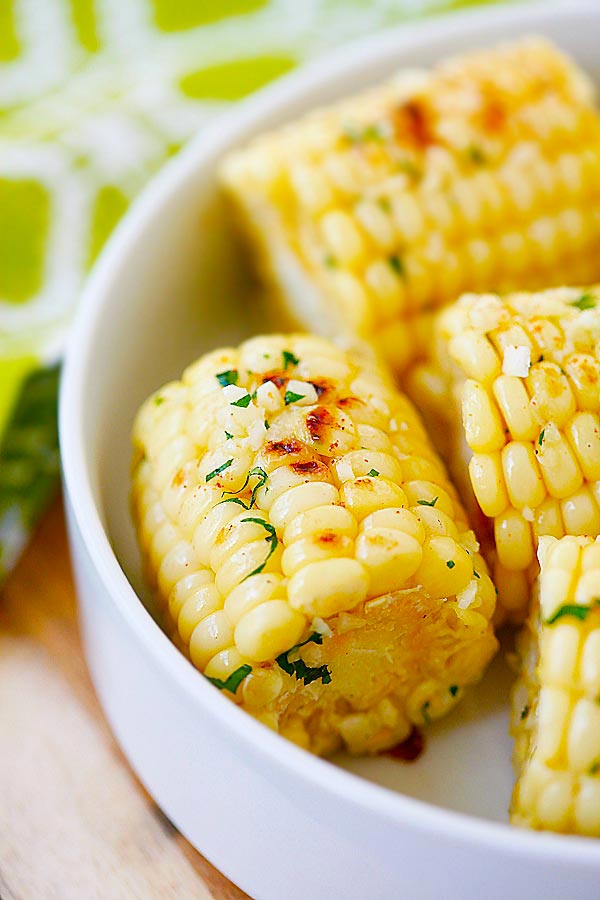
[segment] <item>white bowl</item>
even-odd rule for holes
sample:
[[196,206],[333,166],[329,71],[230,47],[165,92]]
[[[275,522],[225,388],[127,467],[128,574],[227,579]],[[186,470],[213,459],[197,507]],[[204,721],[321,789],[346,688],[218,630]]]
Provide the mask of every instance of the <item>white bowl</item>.
[[69,528],[80,600],[81,625],[88,662],[100,700],[120,744],[145,786],[175,825],[214,864],[257,900],[356,900],[403,897],[410,900],[594,900],[600,896],[600,842],[521,831],[505,824],[511,786],[506,706],[507,676],[498,662],[482,686],[450,719],[435,728],[423,759],[411,766],[384,759],[334,764],[310,756],[264,728],[216,692],[174,648],[139,601],[145,598],[128,510],[129,435],[134,412],[145,396],[204,351],[261,329],[244,294],[243,279],[215,193],[215,167],[226,150],[262,130],[386,76],[396,67],[428,64],[446,55],[530,32],[544,33],[569,51],[592,73],[597,69],[600,4],[590,1],[488,9],[398,29],[367,39],[281,81],[223,117],[163,170],[119,227],[88,286],[74,331],[63,380],[60,423]]

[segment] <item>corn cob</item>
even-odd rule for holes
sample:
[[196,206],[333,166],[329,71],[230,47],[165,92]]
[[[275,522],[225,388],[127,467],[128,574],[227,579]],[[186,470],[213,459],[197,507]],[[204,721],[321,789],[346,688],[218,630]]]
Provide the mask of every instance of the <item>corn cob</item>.
[[456,494],[411,404],[393,389],[367,358],[343,352],[321,338],[272,336],[252,338],[237,349],[218,350],[202,358],[144,404],[135,422],[132,504],[149,580],[156,590],[168,630],[195,666],[244,708],[282,734],[317,753],[331,753],[344,744],[352,753],[375,752],[405,739],[412,728],[451,709],[467,685],[478,679],[497,645],[490,625],[496,593]]
[[518,777],[511,809],[513,823],[531,827],[600,837],[600,538],[568,537],[561,538],[540,538],[540,564],[539,601],[524,628],[519,647],[521,672],[512,694],[512,729],[515,740],[515,765]]
[[[467,496],[465,456],[469,457],[468,470],[476,504],[487,520],[478,531],[484,550],[492,550],[494,580],[499,592],[499,611],[514,621],[523,620],[538,567],[535,554],[538,537],[600,533],[600,289],[560,288],[535,294],[491,295],[466,295],[437,316],[430,362],[416,367],[408,379],[410,391],[432,428],[446,442],[441,451],[451,459],[451,469],[461,478],[463,496]],[[463,428],[456,422],[461,404]]]
[[404,73],[391,82],[263,137],[225,160],[221,177],[254,247],[267,280],[281,289],[282,300],[302,327],[329,335],[352,332],[370,340],[400,374],[427,342],[429,310],[454,300],[464,291],[534,290],[566,283],[589,283],[600,278],[600,122],[587,78],[567,58],[543,40],[531,39],[449,61],[428,72]]

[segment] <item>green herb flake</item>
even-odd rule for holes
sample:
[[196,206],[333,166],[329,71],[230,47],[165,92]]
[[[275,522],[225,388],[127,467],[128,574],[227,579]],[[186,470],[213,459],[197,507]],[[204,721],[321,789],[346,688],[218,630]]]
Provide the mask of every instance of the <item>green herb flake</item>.
[[459,691],[459,686],[457,685],[451,685],[449,688],[449,693],[450,691],[451,696],[455,697],[458,693]]
[[403,277],[405,276],[405,271],[403,263],[401,259],[398,255],[392,255],[388,257],[388,263],[393,270],[398,276]]
[[537,361],[539,363],[544,361],[544,354],[540,354]]
[[227,441],[233,438],[233,434],[232,434],[227,431],[224,432]]
[[380,473],[376,469],[372,468],[367,474],[368,477],[378,477]]
[[221,465],[207,474],[205,478],[205,482],[207,483],[227,469],[234,463],[232,458],[226,461]]
[[417,504],[423,506],[435,507],[436,504],[439,498],[436,496],[433,500],[429,501],[423,500],[419,500],[418,499]]
[[238,494],[244,491],[248,485],[251,477],[257,476],[257,481],[252,491],[249,503],[247,506],[243,500],[238,497],[232,496],[219,502],[222,503],[233,502],[247,510],[251,509],[255,503],[256,499],[256,494],[259,488],[265,485],[268,478],[268,474],[263,468],[258,466],[253,468],[249,471],[244,483],[241,488],[236,491],[224,491],[223,494]]
[[244,664],[234,671],[226,680],[205,676],[209,682],[220,690],[225,690],[233,694],[235,694],[239,686],[243,681],[252,671],[252,667],[248,664]]
[[258,566],[243,579],[244,580],[262,572],[278,545],[278,540],[275,528],[273,525],[258,517],[249,517],[242,520],[243,523],[249,522],[260,525],[267,531],[267,535],[265,539],[269,545],[269,550],[263,563]]
[[239,376],[238,370],[227,370],[216,374],[216,378],[220,385],[224,387],[230,384],[237,384]]
[[600,606],[600,597],[593,599],[589,606],[585,606],[576,604],[566,604],[558,608],[554,614],[548,618],[544,620],[544,624],[551,625],[561,618],[567,616],[571,616],[585,622],[587,617],[594,607]]
[[299,394],[293,392],[288,390],[286,391],[284,399],[285,405],[289,405],[290,404],[298,401],[304,399],[305,395]]
[[588,770],[588,774],[591,775],[596,775],[600,770],[600,760],[595,760],[590,766]]
[[248,393],[237,400],[230,403],[231,406],[242,408],[247,408],[249,405],[252,399],[251,395]]
[[323,665],[316,667],[310,667],[301,659],[290,661],[289,654],[293,653],[309,643],[314,643],[321,646],[324,637],[316,631],[304,641],[294,646],[287,651],[279,655],[275,660],[281,669],[291,676],[295,676],[297,680],[302,680],[305,686],[320,679],[323,684],[328,684],[332,681],[330,671],[327,665]]
[[481,147],[477,145],[472,144],[467,147],[466,152],[469,159],[473,164],[478,165],[483,165],[486,161],[486,157]]
[[376,124],[372,123],[359,128],[353,125],[346,126],[343,131],[343,135],[350,143],[354,144],[372,142],[379,142],[384,139],[384,135],[380,126]]
[[387,213],[391,213],[392,209],[392,205],[390,199],[386,196],[382,196],[377,199],[377,204],[381,210]]
[[446,566],[450,569],[452,569],[456,566],[455,561],[451,560],[447,560],[449,561],[446,561]]
[[575,307],[582,311],[595,308],[597,304],[595,297],[591,294],[585,293],[580,296],[580,298],[572,303],[571,302],[571,306]]
[[474,577],[478,579],[480,579],[480,574],[476,571],[474,569],[473,573]]
[[337,260],[332,254],[327,254],[324,259],[324,263],[327,268],[334,268],[338,265]]
[[421,708],[421,712],[425,723],[431,723],[431,718],[429,713],[430,707],[430,701],[426,701]]
[[165,402],[165,398],[159,395],[156,395],[154,399],[154,404],[155,406],[159,406],[163,404]]
[[542,446],[545,434],[545,429],[542,429],[539,436],[538,441],[538,445],[541,446]]
[[520,720],[522,721],[527,717],[530,710],[530,708],[528,704],[526,704],[522,709],[520,713]]
[[266,430],[268,430],[270,429],[270,425],[267,419],[265,419],[264,422],[264,426]]
[[284,370],[287,370],[289,366],[297,366],[300,361],[291,351],[284,350],[282,356],[283,354],[283,366]]

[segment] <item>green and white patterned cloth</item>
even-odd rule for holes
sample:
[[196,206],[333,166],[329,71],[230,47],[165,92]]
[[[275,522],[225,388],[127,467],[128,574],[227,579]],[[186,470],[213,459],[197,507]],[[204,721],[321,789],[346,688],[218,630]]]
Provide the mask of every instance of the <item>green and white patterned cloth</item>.
[[476,4],[467,0],[0,0],[0,579],[10,569],[57,483],[58,461],[55,418],[57,366],[84,281],[108,235],[140,189],[165,160],[224,107],[330,47],[410,17]]

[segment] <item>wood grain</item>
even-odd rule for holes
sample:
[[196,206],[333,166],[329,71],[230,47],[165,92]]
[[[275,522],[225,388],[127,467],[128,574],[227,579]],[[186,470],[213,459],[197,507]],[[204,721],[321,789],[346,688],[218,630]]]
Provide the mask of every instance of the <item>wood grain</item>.
[[41,525],[23,559],[0,594],[0,900],[194,900],[242,900],[247,897],[203,859],[166,819],[137,781],[120,752],[103,717],[86,670],[76,626],[75,602],[61,505],[57,502]]

